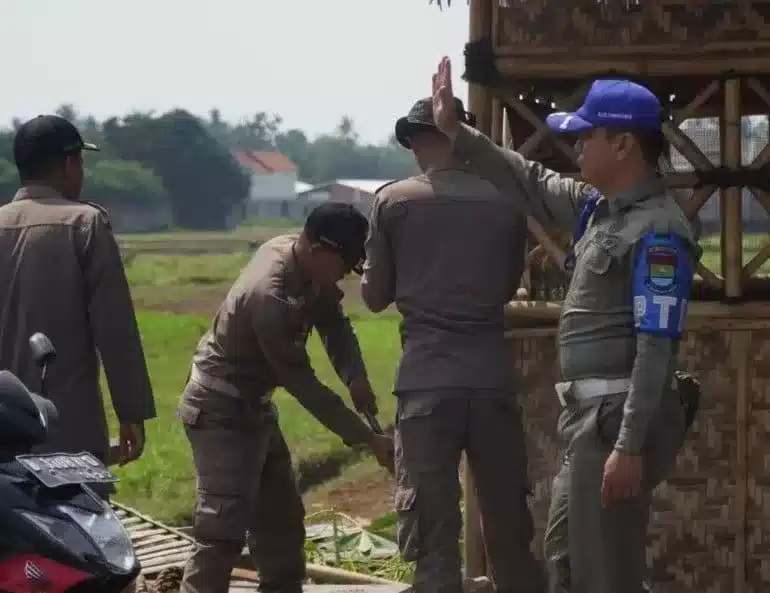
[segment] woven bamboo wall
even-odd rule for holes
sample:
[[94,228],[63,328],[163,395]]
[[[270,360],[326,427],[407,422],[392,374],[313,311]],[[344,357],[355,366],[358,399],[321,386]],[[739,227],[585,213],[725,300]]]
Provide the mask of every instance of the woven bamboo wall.
[[536,52],[538,48],[550,48],[556,53],[585,49],[592,51],[602,48],[610,48],[615,53],[629,54],[634,51],[655,52],[665,51],[661,48],[675,43],[680,47],[695,46],[701,52],[712,47],[716,51],[742,44],[746,50],[755,44],[764,45],[770,16],[770,0],[643,0],[639,2],[624,0],[609,0],[601,3],[594,0],[565,2],[561,0],[512,0],[506,8],[495,7],[498,14],[494,32],[501,45],[514,50]]
[[[702,406],[697,422],[679,458],[675,472],[656,490],[647,557],[653,580],[661,593],[696,591],[700,593],[736,593],[736,576],[743,582],[741,563],[745,565],[745,592],[766,593],[770,587],[770,401],[770,330],[731,329],[714,327],[707,330],[689,331],[682,345],[680,367],[696,374],[705,389]],[[521,401],[529,437],[530,471],[534,487],[533,508],[538,529],[536,547],[540,550],[550,495],[550,482],[556,467],[561,446],[555,431],[559,405],[553,392],[556,354],[553,328],[515,330],[510,340],[511,353],[521,381]],[[741,438],[747,447],[747,477],[743,477],[738,463]],[[739,404],[746,407],[741,423],[737,411]]]

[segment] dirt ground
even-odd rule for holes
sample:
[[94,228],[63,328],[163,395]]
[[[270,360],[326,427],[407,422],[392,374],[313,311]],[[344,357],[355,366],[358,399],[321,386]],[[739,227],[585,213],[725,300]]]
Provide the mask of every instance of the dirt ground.
[[329,509],[345,514],[363,523],[379,518],[393,510],[393,477],[371,460],[366,460],[345,470],[341,476],[312,490],[305,495],[304,500],[308,514]]

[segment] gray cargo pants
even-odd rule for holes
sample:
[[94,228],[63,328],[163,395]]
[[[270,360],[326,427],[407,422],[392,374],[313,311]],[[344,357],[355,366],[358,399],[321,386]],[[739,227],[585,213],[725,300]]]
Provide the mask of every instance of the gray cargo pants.
[[617,438],[622,420],[626,393],[609,395],[564,408],[560,416],[558,429],[567,446],[558,474],[554,479],[549,517],[544,543],[544,553],[549,565],[549,592],[557,593],[643,593],[646,574],[646,538],[652,492],[672,467],[685,436],[685,410],[677,393],[671,391],[665,397],[660,410],[651,427],[644,449],[644,475],[643,492],[637,497],[602,507],[600,497],[604,466]]
[[459,468],[462,451],[466,453],[473,476],[482,517],[482,526],[492,580],[499,593],[540,593],[544,586],[542,571],[532,553],[533,521],[527,502],[529,491],[525,442],[519,406],[512,393],[493,390],[452,390],[400,392],[395,435],[396,507],[398,514],[398,541],[404,560],[416,562],[414,588],[415,593],[462,593],[461,559],[459,547],[461,528]]
[[[185,568],[180,593],[227,593],[232,570],[246,542],[252,559],[260,576],[260,591],[274,593],[301,593],[305,572],[304,547],[304,507],[296,485],[289,451],[275,417],[267,407],[257,410],[243,410],[238,415],[226,414],[188,403],[183,396],[178,412],[191,446],[196,478],[197,500],[194,517],[193,534],[197,545]],[[200,392],[201,388],[191,383],[186,389]]]

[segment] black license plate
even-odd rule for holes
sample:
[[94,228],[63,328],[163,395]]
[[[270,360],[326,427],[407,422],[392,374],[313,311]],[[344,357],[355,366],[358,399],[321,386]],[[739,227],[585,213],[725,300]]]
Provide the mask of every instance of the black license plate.
[[64,454],[60,453],[32,455],[33,454],[16,456],[17,461],[21,464],[44,485],[50,488],[76,484],[99,484],[112,483],[119,481],[117,477],[107,469],[105,465],[90,453],[84,452],[76,454]]

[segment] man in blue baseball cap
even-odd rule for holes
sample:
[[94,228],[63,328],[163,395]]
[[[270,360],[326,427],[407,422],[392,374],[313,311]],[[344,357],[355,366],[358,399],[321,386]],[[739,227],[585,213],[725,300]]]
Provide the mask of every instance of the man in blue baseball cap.
[[[604,195],[612,196],[615,189],[629,186],[629,180],[646,174],[628,166],[630,162],[635,162],[647,169],[655,170],[666,145],[662,130],[663,116],[662,107],[657,97],[648,89],[638,84],[625,80],[598,80],[591,85],[583,105],[574,113],[557,112],[548,116],[546,123],[554,132],[578,135],[579,161],[582,180],[600,189]],[[633,161],[633,156],[642,157]]]
[[678,346],[683,330],[694,267],[700,253],[691,224],[666,187],[656,165],[665,148],[661,102],[647,88],[626,80],[600,80],[593,83],[582,106],[574,113],[553,113],[546,122],[555,132],[577,134],[582,181],[572,180],[497,145],[475,130],[459,122],[452,107],[450,62],[444,57],[434,78],[433,111],[436,125],[454,144],[455,155],[513,199],[523,212],[547,225],[569,231],[584,226],[574,247],[574,270],[563,306],[558,335],[560,380],[555,386],[562,409],[558,430],[567,444],[563,463],[555,480],[545,546],[552,592],[637,593],[644,591],[646,534],[651,493],[673,464],[687,428],[680,382],[675,372]]

